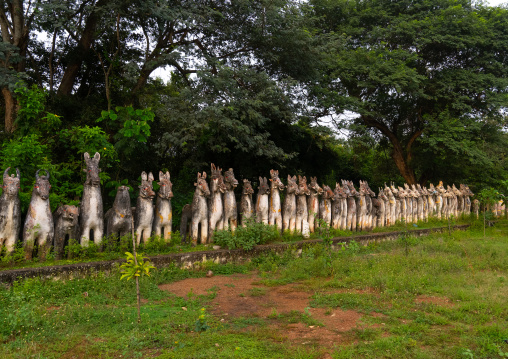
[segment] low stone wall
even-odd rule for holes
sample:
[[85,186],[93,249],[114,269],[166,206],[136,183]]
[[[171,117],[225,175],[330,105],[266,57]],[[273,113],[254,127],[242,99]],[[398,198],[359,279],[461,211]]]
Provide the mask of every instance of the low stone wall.
[[[223,249],[204,251],[169,254],[149,257],[150,261],[158,268],[166,267],[172,264],[185,268],[192,268],[195,264],[210,261],[217,263],[244,262],[262,254],[271,252],[282,253],[290,248],[295,250],[299,250],[310,245],[323,242],[319,239],[295,242],[261,245],[256,246],[253,250],[248,251],[240,249],[233,250]],[[126,261],[122,259],[109,261],[78,263],[74,264],[10,270],[0,271],[0,283],[9,284],[20,279],[37,277],[54,280],[67,279],[96,275],[101,272],[108,274],[115,267]],[[353,240],[365,246],[373,242],[379,242],[395,240],[405,233],[403,231],[393,232],[374,233],[344,237],[337,237],[332,239],[332,245],[338,247],[343,243],[347,243]],[[439,228],[408,230],[408,234],[412,236],[424,236],[431,233],[447,231],[449,227],[437,227]],[[454,225],[453,230],[466,230],[470,225]]]

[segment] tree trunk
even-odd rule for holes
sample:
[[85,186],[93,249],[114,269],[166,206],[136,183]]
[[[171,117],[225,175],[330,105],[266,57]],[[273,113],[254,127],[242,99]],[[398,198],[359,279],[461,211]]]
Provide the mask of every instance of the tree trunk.
[[407,162],[404,157],[403,151],[399,141],[397,139],[396,143],[390,139],[393,146],[392,158],[393,158],[398,169],[400,173],[409,185],[412,185],[417,183],[415,175],[413,170]]
[[384,135],[388,138],[393,147],[392,157],[400,173],[409,185],[415,184],[417,183],[414,171],[410,166],[411,156],[411,147],[416,138],[421,135],[421,131],[415,132],[411,137],[406,147],[406,156],[399,138],[383,123],[378,121],[371,117],[366,116],[362,116],[362,120],[367,127],[376,128]]
[[79,42],[73,52],[69,64],[65,70],[59,87],[57,93],[61,95],[70,95],[74,87],[75,81],[81,67],[84,59],[89,51],[95,38],[95,32],[99,19],[98,7],[99,8],[107,4],[107,0],[99,0],[95,5],[93,10],[87,19],[84,29]]
[[143,89],[146,84],[149,77],[153,70],[149,70],[144,67],[145,68],[142,68],[136,84],[131,91],[131,93],[129,97],[129,103],[124,105],[129,105],[134,103],[137,96],[139,92]]
[[4,87],[2,90],[2,94],[4,99],[5,105],[5,130],[7,133],[11,133],[15,131],[14,121],[16,117],[17,109],[16,102],[11,92],[8,88]]

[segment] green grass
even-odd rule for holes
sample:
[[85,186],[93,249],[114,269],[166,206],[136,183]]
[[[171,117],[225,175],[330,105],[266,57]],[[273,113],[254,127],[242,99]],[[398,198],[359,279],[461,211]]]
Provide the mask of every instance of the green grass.
[[[141,310],[141,323],[136,323],[136,301],[134,281],[120,281],[118,270],[109,276],[100,274],[93,277],[63,281],[28,279],[16,283],[10,288],[0,287],[0,358],[44,357],[57,358],[71,354],[79,357],[128,358],[148,357],[177,358],[319,358],[328,353],[334,358],[501,358],[508,350],[508,304],[508,221],[499,221],[496,226],[487,229],[487,237],[483,238],[483,227],[474,224],[471,230],[437,234],[418,238],[406,237],[396,241],[360,246],[346,246],[332,253],[327,246],[319,244],[305,248],[299,257],[291,249],[282,255],[265,254],[243,265],[205,263],[197,269],[187,270],[171,267],[154,271],[152,276],[140,279],[143,302]],[[217,275],[257,271],[266,287],[246,292],[248,296],[263,296],[273,286],[296,282],[299,287],[313,293],[308,307],[355,311],[362,315],[358,326],[343,334],[346,340],[330,348],[294,344],[287,341],[283,327],[292,323],[320,326],[325,325],[307,312],[272,313],[268,318],[232,318],[224,322],[207,311],[204,320],[208,330],[196,332],[196,323],[218,292],[214,287],[204,296],[190,294],[182,298],[159,289],[158,285],[192,277],[203,277],[210,268]]]

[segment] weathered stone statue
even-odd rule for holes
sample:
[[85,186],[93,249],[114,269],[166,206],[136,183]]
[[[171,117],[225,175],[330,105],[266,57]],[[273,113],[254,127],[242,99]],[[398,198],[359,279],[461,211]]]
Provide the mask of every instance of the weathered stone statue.
[[475,213],[477,220],[479,217],[479,213],[480,201],[477,199],[476,198],[473,202],[473,212]]
[[[319,218],[323,220],[330,227],[332,223],[332,200],[334,197],[334,193],[329,186],[323,184],[323,194],[321,198],[319,209]],[[337,222],[340,220],[339,216]]]
[[296,231],[296,196],[299,192],[298,191],[298,187],[297,180],[296,176],[292,177],[288,174],[288,183],[286,187],[286,194],[283,207],[283,230],[288,230],[292,232]]
[[474,194],[469,188],[468,185],[464,185],[465,191],[466,194],[464,195],[466,196],[465,201],[465,212],[466,214],[470,214],[471,212],[471,201],[470,197],[475,195]]
[[[332,202],[331,203],[332,207],[331,226],[332,228],[337,229],[341,228],[342,212],[343,208],[342,207],[342,199],[341,194],[347,199],[346,191],[341,188],[340,184],[336,181],[336,186],[334,190],[334,194],[332,198],[331,197]],[[346,206],[346,212],[345,214],[347,218],[347,203]]]
[[317,221],[319,213],[319,200],[318,196],[323,193],[323,189],[319,185],[317,182],[317,177],[310,177],[311,181],[308,187],[310,194],[307,200],[308,200],[307,206],[308,212],[308,217],[309,229],[310,233],[313,233],[318,225]]
[[461,213],[462,201],[462,194],[460,190],[456,188],[455,184],[452,185],[453,199],[453,213],[456,219]]
[[201,229],[201,234],[200,239],[202,244],[208,244],[208,208],[207,199],[210,195],[210,191],[206,179],[206,172],[203,172],[203,174],[199,173],[197,175],[197,182],[194,184],[196,188],[193,199],[192,206],[191,205],[192,212],[191,235],[191,239],[193,246],[197,245],[199,237],[199,232]]
[[242,226],[246,227],[246,221],[251,218],[254,214],[254,207],[252,199],[252,196],[254,192],[250,181],[244,178],[243,182],[243,186],[241,199],[240,212]]
[[64,257],[65,246],[71,239],[79,240],[79,208],[72,205],[64,205],[59,207],[53,214],[54,226],[54,247],[55,257],[58,261]]
[[363,185],[363,181],[360,180],[360,186],[358,191],[358,195],[356,198],[356,229],[360,232],[366,229],[365,226],[365,218],[367,215],[367,205],[365,201],[365,188]]
[[268,181],[266,177],[259,177],[259,184],[256,202],[256,222],[260,223],[269,224],[269,198],[270,188],[268,184]]
[[304,224],[308,224],[307,196],[310,195],[310,192],[307,185],[307,181],[306,176],[298,176],[299,181],[298,182],[298,193],[296,197],[296,218],[295,231],[302,233],[302,231]]
[[450,209],[450,204],[449,197],[450,199],[450,194],[446,188],[445,190],[443,185],[443,195],[442,193],[443,201],[443,207],[442,212],[443,210],[442,216],[446,219],[450,218],[449,217]]
[[133,217],[129,192],[130,188],[127,186],[118,186],[115,198],[112,208],[107,211],[105,216],[107,236],[115,235],[119,238],[123,236],[130,235],[132,232],[132,223]]
[[386,208],[386,226],[391,226],[395,224],[396,216],[396,200],[394,195],[391,190],[391,188],[386,185],[386,183],[385,182],[384,193],[387,197],[389,201],[389,207]]
[[271,184],[270,191],[270,197],[269,206],[270,204],[269,213],[269,225],[276,225],[279,230],[282,230],[282,216],[280,196],[280,192],[285,188],[284,184],[280,180],[278,171],[272,169],[270,172],[271,179],[270,180]]
[[465,193],[465,189],[462,183],[459,186],[457,198],[458,202],[458,214],[460,215],[465,214],[465,197],[466,199]]
[[357,219],[356,226],[358,231],[361,231],[366,230],[366,222],[367,210],[365,197],[366,195],[366,190],[363,181],[360,180],[360,184],[357,199],[356,205],[357,211]]
[[383,189],[379,188],[378,198],[373,198],[373,205],[376,210],[375,212],[376,216],[375,218],[376,226],[379,227],[384,227],[385,225],[385,217],[386,203],[388,202],[388,198],[385,195]]
[[151,235],[154,213],[153,198],[155,197],[155,193],[153,190],[153,184],[154,178],[151,172],[147,175],[144,171],[141,174],[141,185],[139,186],[140,190],[135,210],[135,231],[136,239],[138,246],[143,239],[143,243],[147,243]]
[[420,185],[418,185],[419,190],[421,194],[421,196],[423,200],[423,219],[424,221],[428,221],[429,215],[429,201],[428,196],[429,198],[430,193],[426,187],[420,187]]
[[398,190],[395,186],[393,182],[391,182],[390,188],[395,200],[395,217],[393,220],[394,223],[401,220],[402,216],[402,206],[401,202],[402,200],[399,194]]
[[416,186],[413,185],[414,191],[416,192],[417,196],[417,204],[418,210],[417,214],[419,222],[424,220],[424,213],[425,209],[424,208],[424,204],[423,193],[422,193],[420,185],[419,184]]
[[405,194],[406,204],[406,223],[413,223],[413,194],[411,189],[407,183],[404,183],[405,191],[404,189]]
[[433,217],[436,216],[436,198],[437,192],[432,183],[429,185],[428,192],[429,193],[428,200],[428,207],[429,217]]
[[376,223],[374,212],[373,204],[372,201],[374,197],[375,199],[376,194],[372,191],[367,181],[364,181],[366,196],[365,195],[367,213],[366,214],[366,227],[368,231],[372,230],[375,226],[375,221]]
[[446,218],[449,218],[452,214],[453,216],[454,200],[454,195],[452,189],[449,185],[447,185],[446,194],[442,197],[446,198],[446,202],[445,201],[444,200],[443,205],[446,203]]
[[10,167],[9,167],[4,171],[3,178],[3,191],[0,197],[0,251],[4,245],[8,254],[9,253],[13,252],[16,241],[18,238],[21,225],[21,211],[19,195],[20,183],[20,173],[18,169],[16,169],[16,176],[8,174]]
[[90,239],[99,246],[101,242],[104,232],[103,204],[102,199],[99,174],[100,170],[99,165],[100,155],[97,151],[92,159],[87,152],[84,154],[86,169],[84,170],[86,173],[86,180],[84,184],[83,193],[80,208],[81,245],[87,247]]
[[418,213],[419,209],[418,204],[418,200],[419,194],[414,184],[411,187],[412,207],[412,215],[413,223],[417,223],[419,218],[419,214]]
[[217,169],[213,163],[211,165],[211,171],[210,190],[211,194],[208,206],[209,217],[208,221],[209,227],[209,235],[212,236],[214,231],[223,229],[224,221],[223,206],[222,195],[226,190],[226,188],[222,174],[222,169],[217,167]]
[[51,186],[49,182],[49,172],[45,171],[47,176],[39,176],[40,169],[35,174],[36,180],[33,190],[30,203],[24,225],[23,232],[23,245],[25,252],[25,260],[32,260],[34,245],[38,245],[39,249],[39,257],[42,262],[45,259],[50,250],[54,237],[54,224],[52,214],[50,209],[49,194]]
[[443,195],[444,195],[446,191],[443,185],[442,181],[440,181],[438,185],[435,188],[436,192],[436,206],[437,218],[440,219],[442,218],[444,202],[443,201]]
[[232,168],[229,168],[229,170],[225,172],[224,176],[225,190],[223,204],[224,202],[224,228],[226,229],[230,228],[234,232],[238,224],[237,205],[234,190],[238,185],[238,181],[236,179]]
[[172,228],[172,208],[171,199],[173,196],[172,187],[172,183],[170,180],[170,174],[167,170],[166,174],[159,170],[159,183],[158,181],[159,189],[155,206],[155,213],[153,221],[153,231],[154,235],[159,236],[168,242],[171,238]]
[[397,191],[398,189],[398,195],[400,202],[400,220],[406,222],[407,220],[407,194],[404,188],[398,186]]
[[337,186],[339,186],[338,191],[335,192],[335,198],[338,198],[339,204],[339,212],[340,220],[338,228],[342,230],[347,230],[348,203],[348,195],[349,191],[348,187],[343,184],[342,188],[337,182],[336,184],[336,189],[337,191]]
[[357,209],[355,197],[356,199],[359,195],[359,194],[354,187],[353,183],[349,181],[343,181],[343,187],[347,189],[347,221],[346,228],[347,230],[356,231],[357,217]]

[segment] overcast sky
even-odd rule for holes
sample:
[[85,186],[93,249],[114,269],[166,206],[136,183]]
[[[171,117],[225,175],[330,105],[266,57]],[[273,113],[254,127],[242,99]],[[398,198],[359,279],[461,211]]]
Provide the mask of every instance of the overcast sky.
[[507,2],[507,0],[488,0],[487,3],[492,6],[498,6],[496,5],[506,4]]

